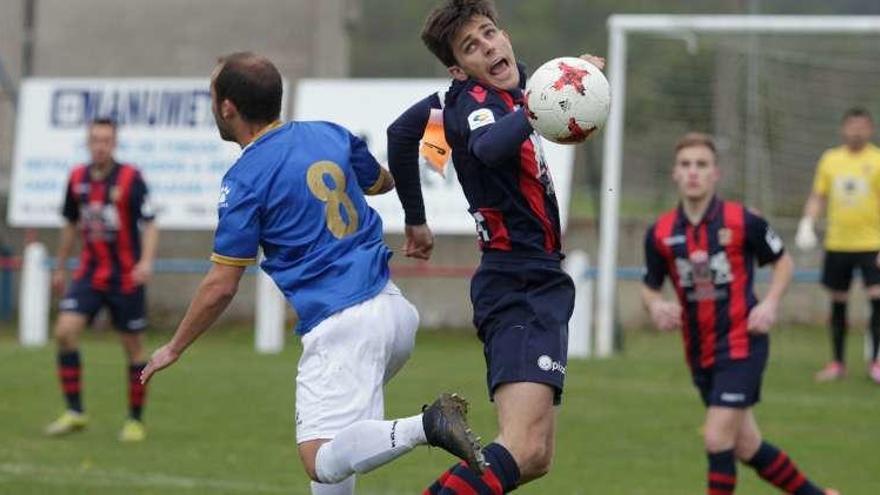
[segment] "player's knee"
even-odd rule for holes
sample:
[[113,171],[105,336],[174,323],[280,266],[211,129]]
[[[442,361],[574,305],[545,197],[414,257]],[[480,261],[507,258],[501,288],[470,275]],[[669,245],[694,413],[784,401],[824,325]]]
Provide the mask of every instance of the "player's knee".
[[60,350],[67,351],[76,349],[77,345],[76,330],[70,327],[63,325],[56,325],[54,332],[54,336]]
[[729,450],[735,447],[735,438],[731,437],[726,431],[716,428],[706,428],[704,432],[704,445],[707,451],[712,452],[720,452]]

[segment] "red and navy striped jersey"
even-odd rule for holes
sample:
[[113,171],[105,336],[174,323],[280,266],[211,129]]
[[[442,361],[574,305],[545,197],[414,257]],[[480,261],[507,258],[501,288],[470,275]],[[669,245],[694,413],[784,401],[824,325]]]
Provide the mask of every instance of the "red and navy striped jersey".
[[[452,159],[457,176],[469,205],[469,211],[476,221],[479,242],[483,251],[509,251],[557,255],[561,251],[559,210],[552,179],[544,159],[540,139],[530,126],[522,108],[522,90],[507,91],[497,89],[472,79],[463,81],[454,81],[446,95],[443,113],[446,138],[452,149]],[[521,80],[525,82],[525,75],[521,73]]]
[[98,290],[117,290],[127,294],[137,289],[130,273],[141,256],[139,221],[152,221],[154,217],[148,198],[148,190],[140,172],[132,165],[114,163],[113,167],[105,177],[96,180],[92,176],[89,165],[79,165],[72,170],[68,183],[62,213],[66,220],[79,228],[83,245],[79,266],[73,278],[77,280],[85,278],[90,280],[92,287]]
[[753,288],[755,262],[762,265],[776,261],[784,254],[783,242],[765,220],[738,203],[713,198],[703,218],[696,225],[690,222],[680,207],[664,214],[648,229],[645,240],[646,273],[643,281],[649,288],[660,289],[667,275],[671,279],[682,308],[682,331],[687,362],[691,367],[708,368],[725,361],[744,359],[755,353],[767,351],[767,335],[750,334],[747,330],[748,314],[757,303]]

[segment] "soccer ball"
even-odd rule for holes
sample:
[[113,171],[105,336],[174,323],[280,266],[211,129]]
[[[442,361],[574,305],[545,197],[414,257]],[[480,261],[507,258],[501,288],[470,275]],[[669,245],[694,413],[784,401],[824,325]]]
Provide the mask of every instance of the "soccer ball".
[[556,143],[569,144],[582,142],[603,125],[608,115],[610,106],[610,89],[608,81],[599,69],[583,59],[571,57],[561,57],[549,61],[538,68],[527,82],[524,96],[526,114],[533,128],[545,138]]

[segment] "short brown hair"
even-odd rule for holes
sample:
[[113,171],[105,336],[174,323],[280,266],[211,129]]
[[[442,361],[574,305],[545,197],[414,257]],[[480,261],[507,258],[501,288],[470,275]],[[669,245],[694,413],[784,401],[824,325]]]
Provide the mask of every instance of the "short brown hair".
[[268,58],[249,52],[239,52],[221,57],[218,62],[222,65],[214,81],[214,89],[218,103],[225,99],[232,101],[245,121],[253,123],[267,123],[279,119],[282,101],[282,78],[277,68]]
[[97,117],[89,122],[89,131],[96,126],[106,126],[112,128],[115,135],[118,126],[116,122],[113,118],[107,117]]
[[457,65],[452,48],[452,41],[460,29],[475,16],[485,16],[497,25],[498,15],[492,0],[446,0],[443,4],[435,8],[427,17],[421,33],[421,39],[430,51],[447,67]]
[[717,156],[717,152],[715,143],[713,138],[710,134],[695,132],[690,132],[680,137],[675,146],[675,154],[685,148],[699,146],[703,146],[711,150],[713,154]]

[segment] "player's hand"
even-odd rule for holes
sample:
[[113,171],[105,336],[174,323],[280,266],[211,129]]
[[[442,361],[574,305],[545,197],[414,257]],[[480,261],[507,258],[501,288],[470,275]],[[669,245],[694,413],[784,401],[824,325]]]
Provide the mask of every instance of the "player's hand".
[[673,330],[681,327],[681,307],[676,301],[656,300],[649,308],[650,315],[656,327],[661,330],[666,331]]
[[51,279],[51,285],[53,293],[57,296],[62,296],[66,285],[67,274],[65,269],[60,268],[53,271]]
[[153,266],[152,262],[142,260],[135,265],[132,270],[132,279],[136,285],[144,285],[151,279],[153,272]]
[[405,228],[405,235],[406,239],[404,247],[405,256],[423,260],[428,260],[431,256],[434,244],[433,234],[426,223],[421,225],[407,225]]
[[753,333],[764,334],[768,333],[776,321],[778,308],[775,302],[764,300],[752,309],[748,317],[747,328],[749,332]]
[[596,66],[599,70],[603,70],[605,66],[606,60],[604,57],[594,55],[586,53],[578,57]]
[[155,351],[152,355],[149,361],[141,373],[140,380],[142,384],[146,384],[155,373],[170,366],[178,360],[180,354],[172,349],[170,345],[166,344]]
[[798,248],[805,251],[812,250],[817,246],[818,242],[817,236],[815,232],[813,219],[804,216],[799,222],[795,238],[795,243]]

